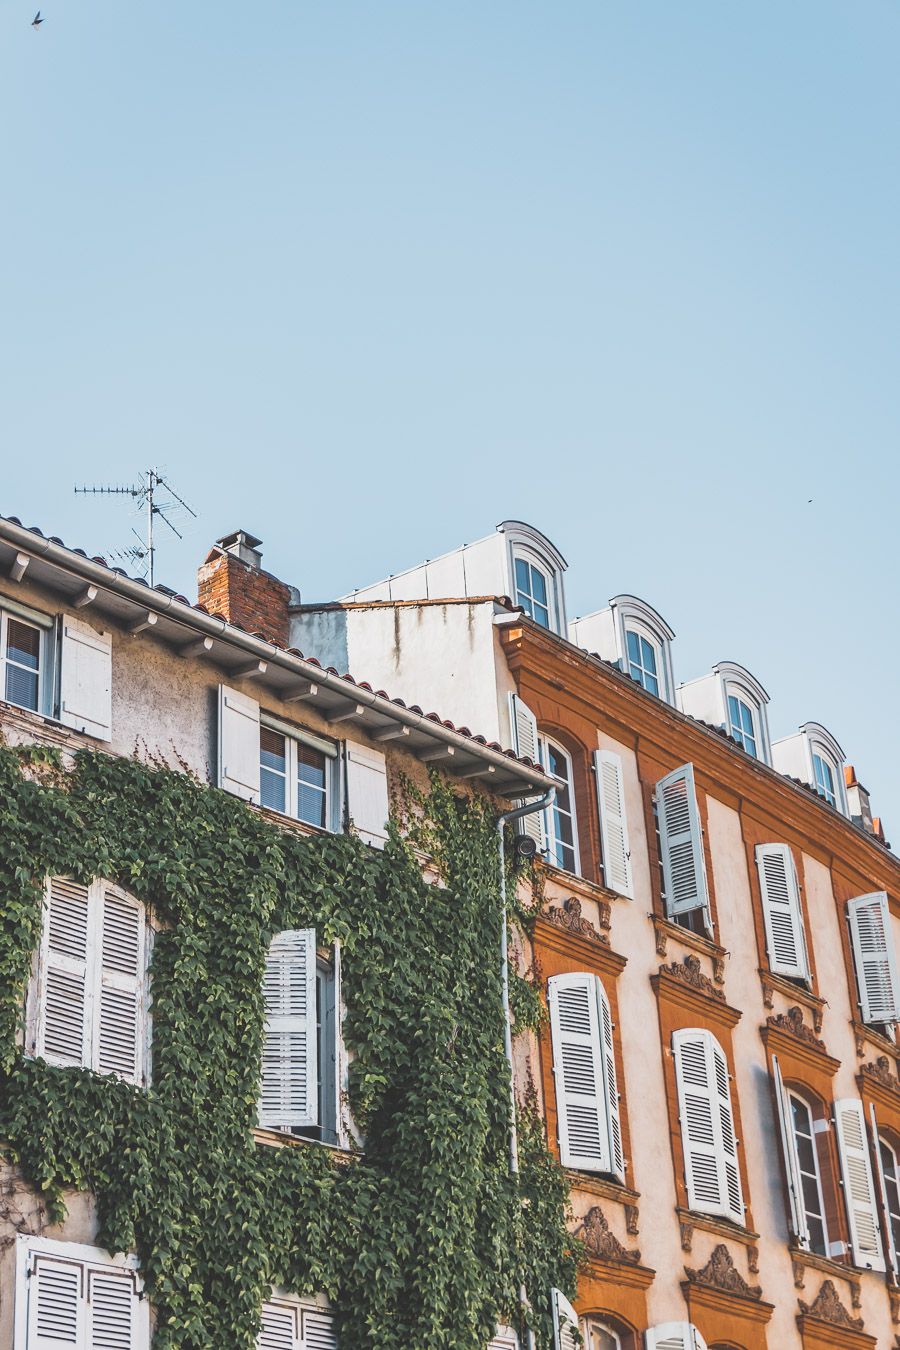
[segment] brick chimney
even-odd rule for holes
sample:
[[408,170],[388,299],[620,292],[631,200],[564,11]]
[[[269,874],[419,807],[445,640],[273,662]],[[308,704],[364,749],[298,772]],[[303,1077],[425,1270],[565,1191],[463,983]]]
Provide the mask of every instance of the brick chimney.
[[869,793],[858,780],[853,765],[847,764],[844,770],[849,811],[852,821],[868,833],[878,836],[870,805]]
[[238,530],[217,540],[198,571],[198,600],[208,611],[280,645],[287,646],[289,635],[288,607],[292,594],[292,588],[261,568],[260,540],[242,530]]

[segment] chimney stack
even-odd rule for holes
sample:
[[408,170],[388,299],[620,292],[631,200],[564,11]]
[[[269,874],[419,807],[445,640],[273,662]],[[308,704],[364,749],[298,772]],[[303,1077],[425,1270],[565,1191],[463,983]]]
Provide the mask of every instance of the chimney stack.
[[288,608],[292,593],[291,587],[261,568],[261,540],[241,529],[219,538],[198,571],[198,601],[209,613],[218,615],[230,622],[282,646],[287,646],[289,638],[289,619]]
[[883,839],[883,831],[879,836],[880,820],[877,827],[872,815],[869,794],[856,777],[854,765],[848,764],[844,770],[847,799],[850,816],[854,823],[870,834]]

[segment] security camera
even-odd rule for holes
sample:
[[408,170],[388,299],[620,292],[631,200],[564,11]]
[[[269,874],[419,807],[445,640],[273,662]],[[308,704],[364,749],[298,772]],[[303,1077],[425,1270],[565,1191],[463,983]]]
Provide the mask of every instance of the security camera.
[[537,852],[537,845],[534,839],[526,835],[521,835],[516,838],[514,849],[517,861],[522,862],[531,861],[535,856]]

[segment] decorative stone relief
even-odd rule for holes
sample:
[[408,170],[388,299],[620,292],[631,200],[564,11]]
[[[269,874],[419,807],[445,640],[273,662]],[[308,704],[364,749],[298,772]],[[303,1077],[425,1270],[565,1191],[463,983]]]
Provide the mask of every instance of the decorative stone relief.
[[611,914],[612,908],[610,902],[605,900],[597,901],[599,914],[598,919],[600,928],[608,932],[611,927]]
[[820,1040],[812,1029],[805,1024],[801,1007],[794,1005],[785,1012],[777,1015],[769,1016],[767,1020],[768,1025],[784,1031],[800,1040],[804,1041],[822,1053],[827,1053],[824,1042]]
[[660,974],[668,974],[704,994],[724,1002],[725,996],[723,991],[716,988],[711,979],[703,973],[699,957],[693,954],[687,954],[682,963],[674,962],[667,966],[660,967]]
[[717,984],[725,984],[725,957],[716,955],[712,957],[713,977]]
[[687,1252],[691,1252],[694,1232],[694,1225],[688,1221],[682,1220],[680,1224],[681,1244],[683,1250]]
[[801,1311],[804,1314],[838,1327],[844,1327],[855,1330],[862,1330],[864,1326],[863,1319],[851,1317],[841,1302],[833,1282],[829,1279],[824,1281],[816,1298],[812,1304],[808,1304],[802,1300],[798,1300]]
[[640,1262],[640,1253],[637,1249],[626,1250],[611,1231],[600,1206],[593,1206],[575,1231],[575,1236],[581,1239],[589,1253],[602,1261],[635,1264]]
[[582,916],[581,901],[573,895],[563,902],[562,907],[550,905],[544,916],[547,920],[562,929],[574,933],[591,941],[608,945],[609,939],[598,931],[591,922]]
[[750,1273],[755,1274],[759,1273],[759,1249],[754,1245],[747,1246],[747,1254],[748,1268]]
[[761,1300],[762,1290],[760,1286],[749,1286],[735,1266],[729,1250],[724,1243],[720,1243],[714,1249],[705,1266],[700,1270],[684,1267],[689,1283],[715,1288],[741,1298]]
[[876,1081],[893,1092],[900,1092],[900,1080],[892,1067],[890,1058],[885,1055],[879,1055],[874,1062],[864,1063],[859,1070],[863,1076]]
[[627,1233],[632,1236],[638,1235],[639,1231],[639,1209],[637,1205],[631,1204],[625,1204],[624,1209]]
[[665,931],[658,923],[655,927],[655,942],[657,955],[664,958],[667,953],[667,935]]

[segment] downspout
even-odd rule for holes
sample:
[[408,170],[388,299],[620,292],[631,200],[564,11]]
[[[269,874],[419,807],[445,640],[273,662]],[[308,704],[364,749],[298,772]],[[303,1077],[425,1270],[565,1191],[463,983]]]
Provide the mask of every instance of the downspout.
[[[509,1175],[518,1186],[519,1169],[516,1103],[509,990],[507,901],[505,861],[505,825],[509,822],[543,810],[552,805],[556,796],[556,788],[552,786],[545,795],[497,817],[501,907],[501,972],[504,1025],[504,1046],[509,1074]],[[526,1350],[535,1350],[534,1332],[526,1322],[529,1304],[524,1280],[520,1285],[519,1298],[526,1330]]]

